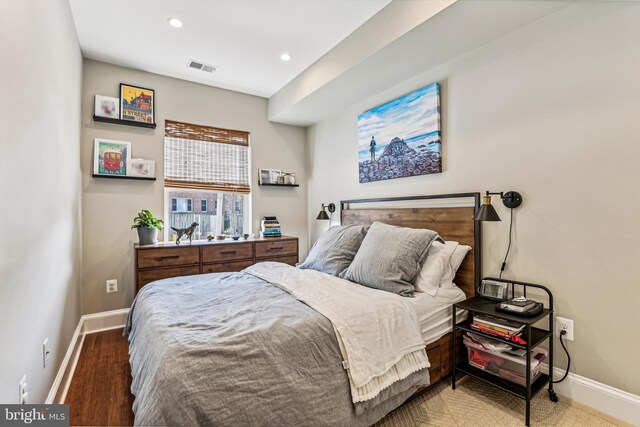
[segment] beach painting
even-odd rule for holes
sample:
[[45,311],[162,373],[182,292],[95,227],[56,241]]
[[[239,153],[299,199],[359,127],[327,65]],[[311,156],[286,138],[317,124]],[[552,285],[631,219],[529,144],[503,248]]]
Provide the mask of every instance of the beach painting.
[[364,183],[413,176],[438,173],[442,173],[442,151],[440,113],[440,83],[434,83],[367,111],[358,116],[358,142],[359,182]]

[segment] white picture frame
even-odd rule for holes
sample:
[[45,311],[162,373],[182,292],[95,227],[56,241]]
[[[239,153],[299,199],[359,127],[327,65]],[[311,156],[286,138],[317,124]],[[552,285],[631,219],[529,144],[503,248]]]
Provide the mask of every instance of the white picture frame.
[[108,176],[127,176],[128,163],[130,159],[131,147],[131,143],[126,141],[118,141],[99,138],[94,138],[94,145],[93,168],[93,175]]
[[127,170],[127,176],[137,177],[154,178],[156,177],[155,166],[155,160],[137,159],[130,159],[128,163]]
[[99,95],[95,95],[94,115],[100,117],[115,119],[120,119],[120,101],[118,98],[114,97]]
[[278,184],[278,178],[283,175],[281,170],[273,169],[266,169],[260,168],[258,172],[259,183],[260,185],[269,184]]

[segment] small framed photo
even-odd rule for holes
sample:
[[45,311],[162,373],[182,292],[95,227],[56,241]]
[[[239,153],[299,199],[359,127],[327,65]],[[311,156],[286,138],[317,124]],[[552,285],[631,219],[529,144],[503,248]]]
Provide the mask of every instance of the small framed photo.
[[106,175],[127,176],[127,166],[130,159],[131,146],[131,142],[109,140],[97,138],[94,141],[94,160],[93,173],[99,175]]
[[279,179],[282,175],[282,171],[273,169],[259,169],[259,184],[278,184]]
[[155,123],[154,114],[155,109],[154,104],[155,91],[151,89],[139,87],[121,83],[120,86],[120,119],[125,120],[151,124]]
[[127,175],[135,177],[155,177],[155,160],[135,159],[130,159],[127,170]]
[[120,103],[118,98],[100,95],[95,95],[95,102],[94,113],[96,116],[117,119],[121,118],[120,117],[119,109]]

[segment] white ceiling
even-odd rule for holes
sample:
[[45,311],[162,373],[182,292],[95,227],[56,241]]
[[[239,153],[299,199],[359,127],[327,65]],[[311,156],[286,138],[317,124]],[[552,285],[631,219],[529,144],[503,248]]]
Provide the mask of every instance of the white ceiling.
[[[390,0],[110,0],[69,0],[84,57],[214,86],[266,97],[271,96],[389,3]],[[218,66],[217,72],[211,74],[186,68],[191,59]],[[184,26],[179,29],[169,26],[167,20],[170,16],[183,20]],[[286,51],[294,55],[290,62],[280,61],[280,54]]]

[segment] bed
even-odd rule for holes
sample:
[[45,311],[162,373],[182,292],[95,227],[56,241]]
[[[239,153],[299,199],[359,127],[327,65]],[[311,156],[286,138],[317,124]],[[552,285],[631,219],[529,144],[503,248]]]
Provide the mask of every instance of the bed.
[[[480,232],[472,218],[479,206],[479,193],[368,200],[341,201],[341,220],[343,225],[356,224],[370,225],[377,221],[410,228],[436,230],[445,240],[455,240],[473,247],[455,276],[455,286],[433,298],[424,295],[408,298],[366,287],[318,271],[304,270],[278,263],[260,263],[239,273],[223,273],[165,279],[145,286],[134,300],[125,331],[129,338],[135,425],[372,425],[414,395],[450,373],[451,332],[451,303],[473,294],[480,274]],[[378,204],[411,203],[446,200],[471,200],[471,205],[448,207],[404,207],[380,208]]]

